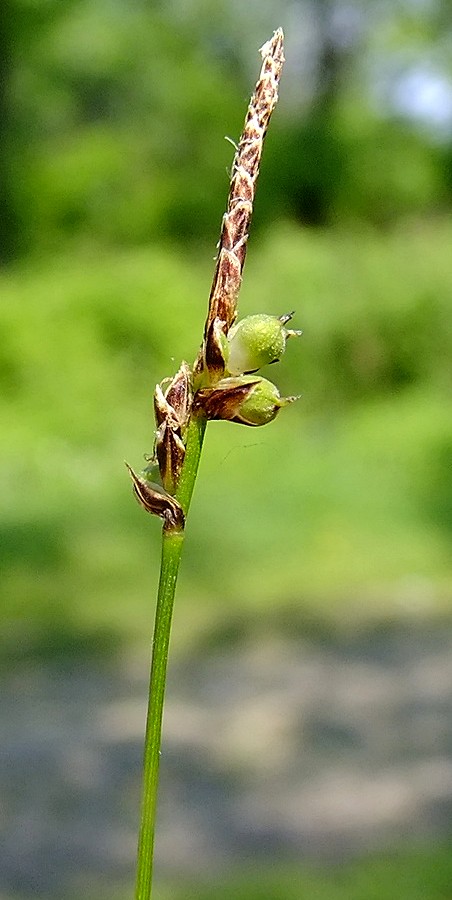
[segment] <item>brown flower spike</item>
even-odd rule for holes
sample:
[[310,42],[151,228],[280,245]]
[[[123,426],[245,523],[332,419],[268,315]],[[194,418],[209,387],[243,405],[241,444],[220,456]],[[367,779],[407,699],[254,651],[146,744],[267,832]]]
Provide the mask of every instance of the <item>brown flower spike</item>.
[[[278,99],[278,86],[284,60],[282,30],[278,29],[273,36],[261,49],[262,67],[246,116],[243,130],[234,157],[227,208],[223,218],[218,251],[202,345],[192,370],[184,361],[175,376],[157,385],[154,396],[156,427],[154,450],[150,466],[139,476],[129,467],[136,497],[146,510],[163,518],[165,531],[181,531],[184,526],[184,515],[182,507],[176,498],[178,486],[186,455],[186,438],[191,419],[223,419],[253,426],[265,424],[273,419],[281,408],[297,398],[282,398],[275,386],[264,378],[247,374],[279,359],[284,351],[287,337],[302,333],[283,328],[293,314],[278,317],[262,315],[248,317],[234,327],[255,193],[264,140],[271,116]],[[160,484],[153,481],[155,470]]]
[[204,340],[195,367],[195,372],[201,372],[207,368],[214,377],[220,378],[225,371],[218,345],[218,329],[226,335],[236,318],[236,310],[246,252],[256,186],[264,140],[271,116],[278,99],[278,85],[284,61],[282,29],[278,29],[270,40],[264,44],[260,51],[263,61],[259,78],[249,104],[241,137],[235,154],[226,212],[223,219],[216,265],[209,300],[209,309],[204,331]]

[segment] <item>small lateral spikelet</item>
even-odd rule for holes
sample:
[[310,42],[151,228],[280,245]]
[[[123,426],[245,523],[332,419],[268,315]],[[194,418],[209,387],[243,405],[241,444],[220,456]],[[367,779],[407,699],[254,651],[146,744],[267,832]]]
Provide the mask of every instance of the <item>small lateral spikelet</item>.
[[195,396],[195,409],[199,408],[209,420],[218,420],[237,421],[237,414],[241,404],[250,396],[259,379],[248,379],[244,381],[240,378],[230,378],[219,381],[215,386],[200,389]]
[[182,531],[185,523],[183,510],[179,503],[171,496],[159,485],[150,483],[143,478],[137,475],[127,462],[125,464],[131,477],[133,484],[134,493],[139,503],[147,511],[162,518],[164,531]]
[[168,384],[164,392],[161,385],[156,386],[154,407],[157,425],[160,426],[167,418],[171,419],[173,424],[183,431],[188,423],[190,415],[192,398],[191,383],[191,371],[187,363],[183,361],[174,377],[163,380],[162,385]]
[[196,362],[195,371],[200,372],[206,364],[205,360],[210,357],[206,344],[212,331],[212,324],[216,318],[224,323],[223,330],[226,335],[235,319],[237,300],[240,288],[256,186],[264,140],[271,116],[278,99],[278,86],[284,60],[282,29],[278,29],[273,36],[260,50],[263,61],[260,75],[249,105],[241,137],[235,154],[227,206],[223,219],[216,265],[209,300],[209,310],[205,326],[203,347]]
[[215,385],[200,389],[195,396],[194,407],[200,409],[205,417],[210,420],[220,419],[255,427],[267,424],[275,418],[280,409],[300,398],[294,396],[288,397],[281,397],[277,388],[274,384],[261,376],[246,375],[235,377],[228,377],[220,380]]
[[172,494],[176,489],[185,456],[185,448],[183,440],[184,431],[190,416],[192,402],[191,381],[191,374],[187,362],[182,362],[180,368],[173,378],[169,381],[169,385],[164,393],[161,386],[157,384],[154,395],[154,409],[157,428],[155,446],[155,452],[159,465],[161,479],[165,489]]
[[176,489],[185,456],[185,446],[177,431],[172,428],[169,422],[164,422],[158,429],[156,433],[155,450],[159,466],[160,474],[164,486],[172,494]]
[[191,373],[190,368],[187,363],[183,360],[178,371],[172,379],[165,393],[165,398],[168,404],[173,408],[180,426],[183,431],[189,420],[190,415],[192,398],[191,385]]

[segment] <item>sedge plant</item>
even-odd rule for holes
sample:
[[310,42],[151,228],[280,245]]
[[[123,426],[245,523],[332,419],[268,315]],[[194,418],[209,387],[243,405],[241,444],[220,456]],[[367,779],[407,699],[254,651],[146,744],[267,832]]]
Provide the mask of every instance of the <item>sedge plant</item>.
[[281,397],[276,386],[256,373],[263,365],[278,361],[284,352],[287,338],[302,333],[285,328],[293,314],[274,316],[257,314],[236,322],[238,297],[244,264],[256,185],[265,134],[278,97],[278,86],[284,60],[282,30],[278,29],[261,49],[262,69],[248,108],[242,133],[234,157],[227,207],[223,220],[202,345],[193,366],[183,362],[175,375],[157,385],[154,397],[156,426],[154,452],[139,476],[128,466],[136,497],[145,509],[163,520],[161,563],[154,631],[144,755],[143,793],[137,867],[136,900],[149,900],[152,892],[152,871],[160,750],[168,652],[174,599],[188,512],[197,474],[206,426],[209,420],[226,420],[254,427],[266,424],[273,420],[281,408],[294,401],[297,397]]

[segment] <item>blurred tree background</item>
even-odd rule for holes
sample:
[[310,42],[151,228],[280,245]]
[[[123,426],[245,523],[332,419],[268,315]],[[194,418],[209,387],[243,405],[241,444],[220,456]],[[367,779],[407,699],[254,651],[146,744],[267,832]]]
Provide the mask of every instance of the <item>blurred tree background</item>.
[[217,137],[227,126],[233,135],[239,134],[242,112],[236,99],[246,96],[255,68],[255,36],[266,32],[276,12],[287,21],[288,62],[280,109],[266,155],[266,176],[260,188],[258,224],[285,217],[306,225],[391,227],[403,217],[436,216],[449,210],[452,186],[450,135],[452,116],[452,90],[450,80],[450,13],[446,3],[402,0],[389,5],[360,2],[280,2],[275,11],[252,1],[248,4],[119,2],[5,0],[2,21],[2,146],[1,191],[3,209],[1,250],[4,261],[25,253],[55,251],[82,237],[120,247],[158,239],[205,240],[223,207],[224,167],[231,154]]
[[[193,359],[199,345],[233,151],[223,137],[237,138],[260,61],[256,51],[279,24],[285,29],[287,59],[277,108],[266,143],[240,307],[241,314],[296,310],[295,326],[305,334],[270,375],[284,393],[303,393],[302,400],[261,433],[218,422],[210,428],[191,518],[174,631],[174,652],[180,659],[252,630],[255,619],[272,634],[297,625],[311,633],[448,620],[451,594],[452,476],[452,314],[452,8],[443,0],[276,0],[272,4],[254,0],[3,0],[0,22],[0,369],[2,510],[0,520],[4,620],[0,640],[4,671],[101,659],[113,665],[133,648],[145,668],[159,555],[159,524],[146,519],[132,500],[122,459],[136,466],[153,441],[152,393],[155,382],[173,373],[181,358]],[[318,884],[319,897],[371,897],[366,880],[362,889]],[[28,898],[27,887],[11,875],[0,900]],[[445,897],[441,883],[428,882],[422,899]],[[254,896],[271,900],[282,895],[268,885]],[[32,896],[53,897],[49,885]],[[438,868],[451,866],[447,853]],[[411,881],[406,896],[417,897]]]

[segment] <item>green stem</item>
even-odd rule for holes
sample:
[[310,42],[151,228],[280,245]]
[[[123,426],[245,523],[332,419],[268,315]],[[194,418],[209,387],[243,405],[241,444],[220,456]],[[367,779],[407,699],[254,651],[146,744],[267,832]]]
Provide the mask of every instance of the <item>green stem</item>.
[[[136,900],[150,900],[152,889],[152,870],[161,737],[168,654],[174,598],[184,538],[184,531],[172,532],[163,530],[160,574],[154,630],[144,753],[143,794],[137,866]],[[204,419],[193,416],[187,430],[186,453],[176,495],[187,516],[198,470],[206,423]]]

